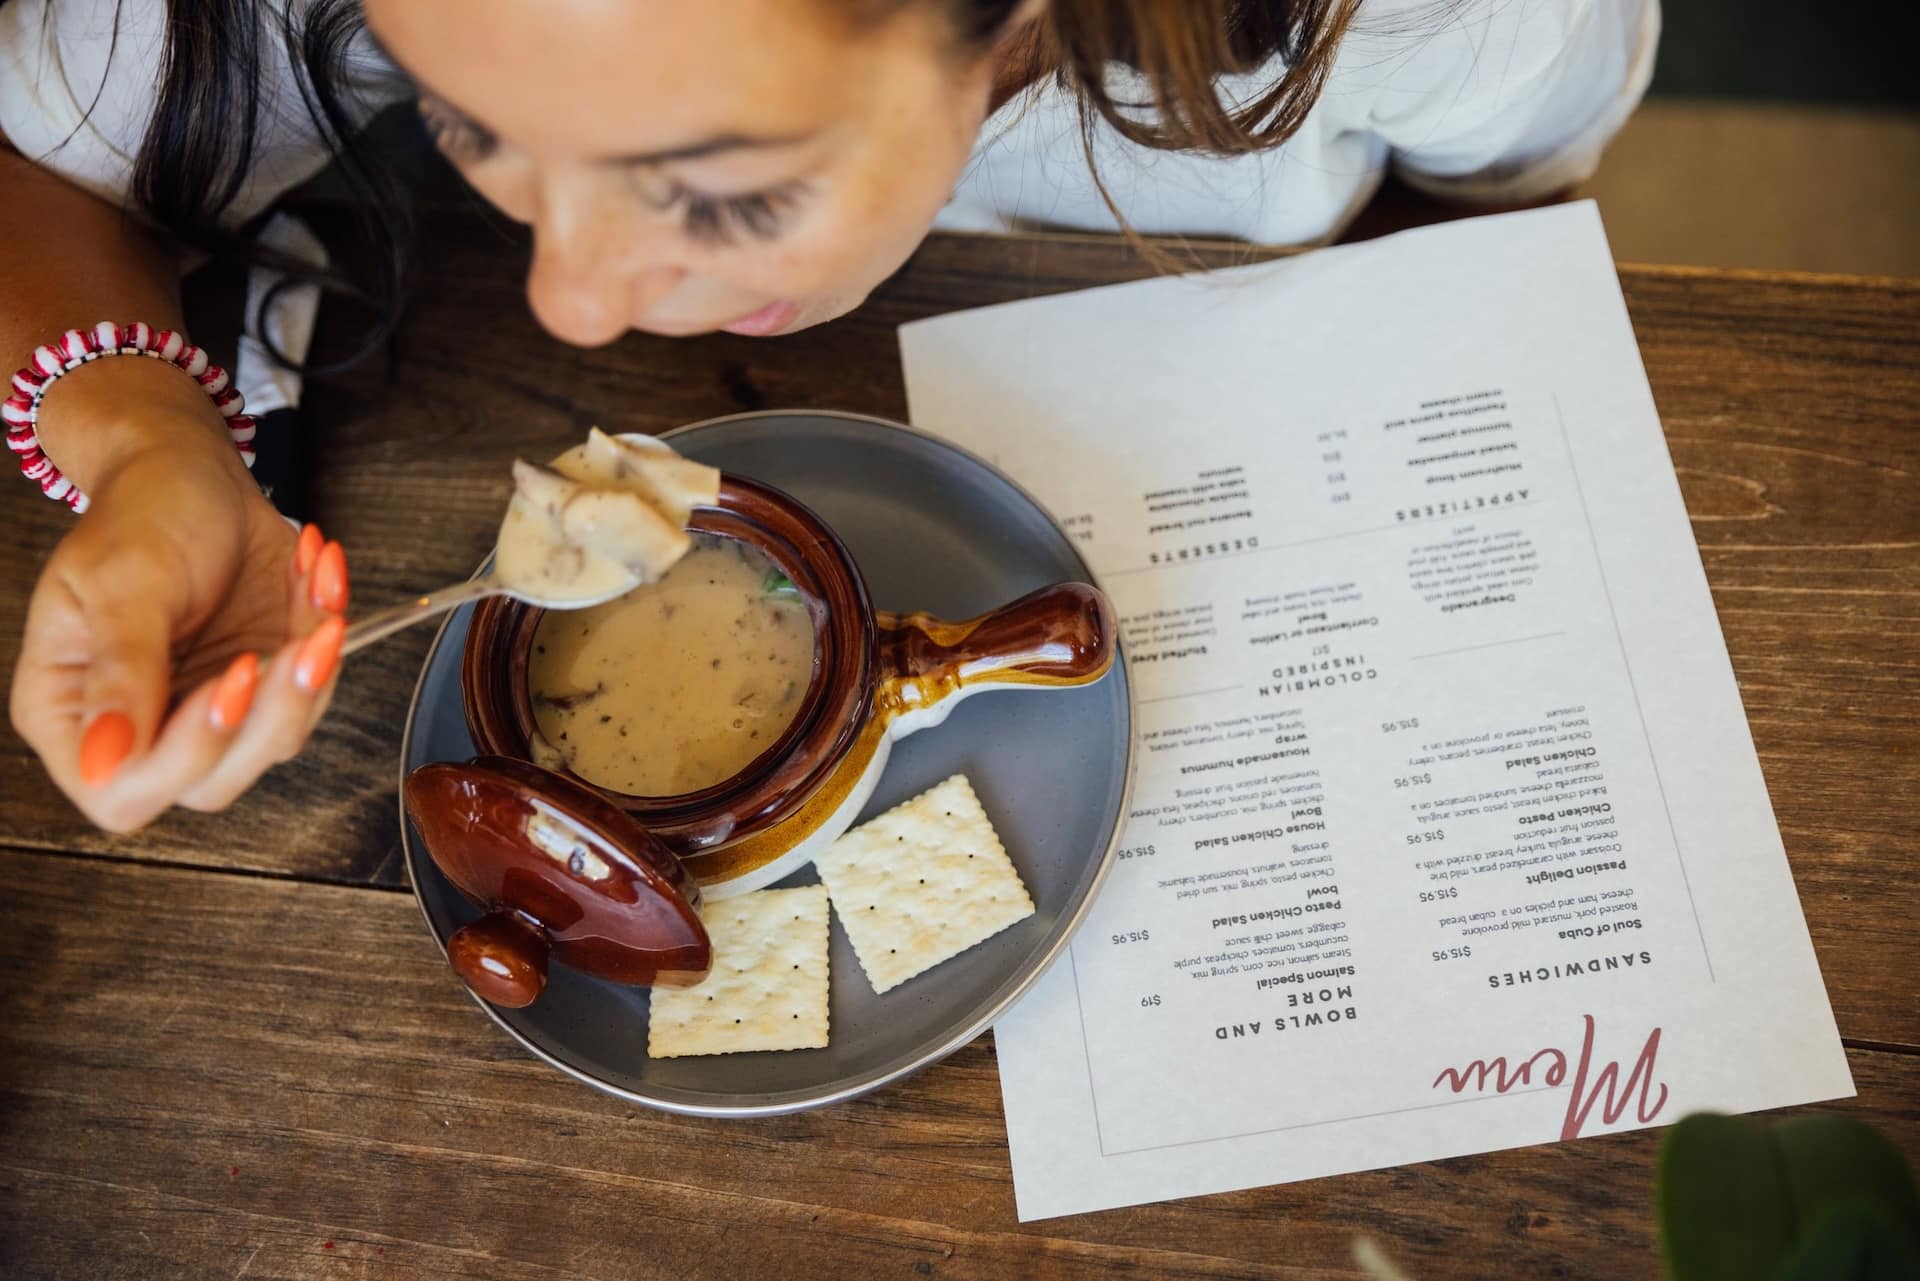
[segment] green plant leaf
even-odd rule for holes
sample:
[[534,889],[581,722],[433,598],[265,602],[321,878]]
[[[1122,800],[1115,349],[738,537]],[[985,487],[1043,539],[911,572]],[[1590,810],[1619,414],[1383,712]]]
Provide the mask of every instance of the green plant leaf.
[[1920,1239],[1920,1194],[1903,1156],[1885,1136],[1863,1122],[1844,1116],[1820,1114],[1787,1118],[1775,1124],[1771,1134],[1783,1157],[1782,1163],[1791,1196],[1803,1223],[1812,1224],[1827,1205],[1855,1201],[1882,1208],[1895,1226]]
[[1670,1275],[1676,1281],[1755,1281],[1774,1273],[1793,1252],[1796,1218],[1787,1182],[1780,1168],[1778,1153],[1764,1127],[1748,1118],[1702,1113],[1686,1116],[1669,1131],[1661,1146],[1656,1175],[1659,1232]]
[[1776,1281],[1913,1281],[1920,1276],[1920,1248],[1911,1234],[1880,1206],[1860,1201],[1830,1203],[1803,1235],[1799,1248],[1777,1273]]
[[1916,1281],[1920,1276],[1920,1201],[1912,1174],[1898,1148],[1871,1127],[1845,1116],[1815,1115],[1796,1117],[1768,1126],[1747,1118],[1695,1113],[1674,1126],[1662,1144],[1657,1175],[1658,1224],[1671,1278],[1681,1281]]

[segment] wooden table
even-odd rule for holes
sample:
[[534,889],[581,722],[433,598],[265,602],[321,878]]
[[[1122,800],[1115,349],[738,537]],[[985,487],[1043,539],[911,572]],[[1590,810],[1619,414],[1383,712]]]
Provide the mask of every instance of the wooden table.
[[[424,630],[354,660],[333,712],[310,748],[224,816],[175,815],[133,839],[103,837],[49,790],[19,740],[0,731],[0,858],[9,892],[0,908],[0,1277],[684,1278],[693,1276],[1350,1277],[1355,1234],[1371,1234],[1417,1278],[1657,1276],[1649,1181],[1657,1133],[1613,1136],[1021,1226],[1015,1219],[991,1037],[904,1084],[823,1112],[748,1123],[676,1119],[604,1097],[535,1062],[482,1015],[446,969],[403,883],[394,795],[400,722],[429,637]],[[1920,284],[1629,267],[1622,278],[1858,1089],[1839,1109],[1876,1123],[1920,1161],[1920,750]],[[856,317],[789,340],[629,338],[602,352],[573,352],[538,333],[519,299],[525,245],[483,224],[448,219],[432,230],[413,308],[378,386],[315,393],[324,432],[315,492],[320,521],[349,547],[358,609],[464,574],[491,541],[511,456],[554,453],[592,425],[648,431],[742,409],[818,405],[903,416],[894,326],[931,313],[1143,275],[1125,246],[1094,238],[936,238]],[[18,482],[0,486],[0,526],[14,566],[37,564],[69,519]],[[0,594],[0,658],[12,661],[28,581],[21,567]],[[1245,252],[1214,246],[1195,255],[1214,266]]]

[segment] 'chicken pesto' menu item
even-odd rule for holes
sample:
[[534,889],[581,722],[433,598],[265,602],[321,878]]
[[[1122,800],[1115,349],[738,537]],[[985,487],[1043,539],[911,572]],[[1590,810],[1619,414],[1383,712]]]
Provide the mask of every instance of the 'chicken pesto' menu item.
[[1023,1220],[1668,1123],[1695,1109],[1744,1111],[1850,1095],[1853,1089],[1597,211],[1582,204],[1447,225],[1271,264],[993,307],[905,326],[901,336],[913,422],[983,455],[1036,492],[1074,536],[1119,609],[1138,699],[1137,788],[1119,862],[1069,952],[995,1030],[1018,1202]]

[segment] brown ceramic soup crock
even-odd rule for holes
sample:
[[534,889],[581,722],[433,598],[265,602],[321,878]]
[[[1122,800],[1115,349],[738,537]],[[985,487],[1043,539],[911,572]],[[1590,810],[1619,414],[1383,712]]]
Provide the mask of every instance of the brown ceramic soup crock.
[[[812,681],[790,726],[759,756],[731,778],[699,791],[668,797],[635,796],[599,788],[557,766],[551,769],[606,796],[679,855],[710,899],[763,888],[804,863],[846,828],[870,795],[894,740],[941,722],[962,697],[991,688],[1070,688],[1100,679],[1114,661],[1115,625],[1110,607],[1100,591],[1080,582],[1049,586],[977,619],[948,623],[920,614],[896,615],[875,611],[853,557],[832,530],[806,507],[771,486],[726,475],[716,506],[696,509],[688,527],[697,532],[742,540],[769,557],[813,606],[816,656]],[[468,727],[480,753],[540,761],[528,670],[534,634],[545,611],[498,597],[478,606],[469,629],[460,676]]]
[[[481,758],[464,766],[424,766],[409,779],[405,798],[432,856],[469,898],[495,912],[464,952],[490,962],[454,963],[482,995],[507,1005],[495,992],[532,999],[538,986],[501,980],[497,970],[544,966],[545,946],[522,946],[557,936],[525,901],[512,903],[506,922],[484,876],[454,875],[446,845],[474,827],[478,791],[504,789],[495,774],[506,770],[521,818],[547,805],[539,783],[549,781],[575,812],[589,796],[629,819],[628,838],[675,855],[691,880],[666,890],[681,905],[746,893],[777,881],[818,854],[853,822],[877,784],[895,740],[941,723],[961,699],[989,689],[1065,689],[1099,681],[1115,661],[1117,624],[1102,592],[1078,581],[1044,587],[978,618],[954,622],[874,610],[858,567],[835,533],[805,506],[770,486],[728,474],[714,505],[695,509],[688,527],[696,533],[740,540],[769,557],[808,602],[814,622],[815,670],[793,720],[768,748],[733,776],[711,787],[677,796],[635,796],[597,786],[566,769],[540,740],[528,674],[534,634],[545,611],[501,596],[485,600],[473,612],[462,659],[461,684],[467,724]],[[640,876],[608,877],[589,887],[550,852],[521,862],[567,891],[624,895],[642,889]],[[643,950],[671,952],[686,941],[664,925],[678,915],[628,912],[651,923],[627,941]],[[462,786],[431,771],[478,769],[486,776],[486,787]],[[509,840],[495,852],[481,860],[507,861]],[[581,967],[625,982],[606,965]],[[657,877],[644,885],[659,893],[666,882]]]

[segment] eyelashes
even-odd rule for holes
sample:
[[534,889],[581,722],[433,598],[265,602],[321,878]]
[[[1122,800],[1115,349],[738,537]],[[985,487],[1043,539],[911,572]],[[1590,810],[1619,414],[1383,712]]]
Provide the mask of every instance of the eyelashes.
[[490,131],[452,112],[430,99],[422,98],[418,104],[419,115],[434,146],[456,164],[474,164],[486,160],[497,150],[497,139]]
[[676,182],[661,200],[649,202],[664,211],[680,211],[684,233],[699,244],[722,247],[735,244],[743,234],[759,240],[777,239],[793,211],[807,195],[806,183],[791,181],[758,193],[725,197],[708,197]]
[[[678,212],[684,233],[692,242],[709,247],[735,246],[743,237],[766,242],[778,238],[795,210],[810,193],[809,183],[795,179],[758,192],[729,196],[709,196],[652,171],[634,171],[632,187],[643,202],[662,213]],[[493,157],[500,150],[496,135],[431,97],[421,96],[417,107],[428,136],[438,150],[457,166],[477,165]]]

